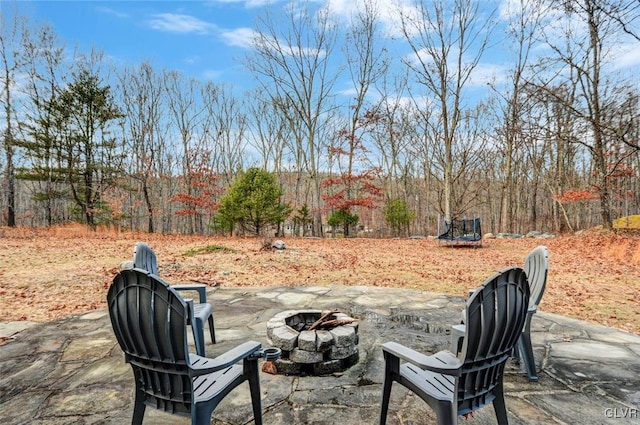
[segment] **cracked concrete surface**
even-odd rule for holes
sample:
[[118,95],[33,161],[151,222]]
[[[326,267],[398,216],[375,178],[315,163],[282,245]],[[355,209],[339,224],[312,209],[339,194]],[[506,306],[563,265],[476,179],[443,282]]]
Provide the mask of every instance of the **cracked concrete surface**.
[[[207,356],[213,357],[246,340],[257,340],[267,347],[266,322],[279,312],[291,309],[339,309],[360,321],[359,362],[344,372],[328,376],[315,377],[260,374],[264,424],[376,424],[378,420],[384,366],[380,344],[395,341],[429,354],[449,347],[448,327],[459,322],[464,299],[417,291],[387,288],[334,286],[330,287],[211,288],[207,298],[213,303],[218,343],[206,345]],[[0,323],[0,335],[12,338],[0,348],[0,421],[4,424],[130,424],[133,407],[133,377],[114,338],[106,309],[53,322],[36,324],[22,322]],[[640,424],[640,336],[555,315],[540,312],[533,318],[532,337],[540,381],[532,384],[516,363],[509,361],[505,378],[506,403],[511,424]],[[393,384],[388,424],[435,424],[435,414],[423,401],[401,386]],[[248,385],[241,385],[226,398],[214,413],[212,424],[252,424]],[[155,425],[189,423],[188,419],[176,417],[147,408],[144,423]],[[463,423],[470,425],[496,423],[493,409],[488,406]]]

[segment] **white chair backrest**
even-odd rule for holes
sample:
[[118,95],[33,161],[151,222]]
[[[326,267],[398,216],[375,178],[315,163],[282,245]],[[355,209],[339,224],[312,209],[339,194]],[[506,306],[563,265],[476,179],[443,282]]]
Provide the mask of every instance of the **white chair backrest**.
[[158,275],[158,268],[156,255],[152,249],[146,244],[142,242],[137,242],[134,251],[133,266],[147,271],[155,275]]
[[549,263],[549,252],[547,246],[538,246],[528,254],[525,260],[524,268],[528,281],[530,289],[530,298],[529,307],[532,308],[538,306],[545,290]]

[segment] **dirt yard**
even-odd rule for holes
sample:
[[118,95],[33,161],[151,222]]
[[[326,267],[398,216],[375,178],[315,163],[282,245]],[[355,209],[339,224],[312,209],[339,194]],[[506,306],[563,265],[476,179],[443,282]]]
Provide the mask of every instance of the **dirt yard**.
[[140,240],[148,243],[158,254],[160,275],[171,283],[195,281],[214,286],[294,286],[356,285],[403,287],[463,296],[500,268],[521,264],[528,252],[538,245],[546,245],[550,251],[550,267],[547,286],[540,310],[577,318],[640,334],[640,238],[592,231],[575,236],[564,236],[551,239],[490,239],[480,249],[441,247],[432,239],[285,239],[286,249],[282,251],[263,250],[263,240],[255,239],[193,237],[104,232],[93,233],[79,226],[48,230],[0,228],[0,321],[45,321],[106,307],[105,298],[108,286],[122,261],[131,259],[135,242]]

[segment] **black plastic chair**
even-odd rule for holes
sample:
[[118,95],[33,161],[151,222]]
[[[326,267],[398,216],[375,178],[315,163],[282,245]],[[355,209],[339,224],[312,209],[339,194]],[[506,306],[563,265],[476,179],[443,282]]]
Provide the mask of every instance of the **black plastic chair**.
[[115,277],[107,295],[108,308],[112,326],[117,340],[125,355],[125,361],[131,365],[135,380],[135,401],[132,424],[142,424],[146,405],[172,414],[191,417],[191,424],[210,424],[213,412],[221,400],[236,387],[246,380],[249,384],[255,424],[262,424],[259,376],[257,361],[262,354],[261,343],[249,341],[215,358],[208,358],[189,353],[187,345],[187,319],[192,313],[191,306],[171,287],[157,276],[145,270],[135,268],[121,271]]
[[448,350],[428,356],[394,342],[385,343],[382,347],[385,360],[385,369],[380,424],[386,424],[392,383],[397,382],[409,389],[430,405],[436,412],[438,425],[456,425],[458,416],[473,412],[492,402],[499,424],[508,424],[507,414],[503,390],[503,376],[505,364],[521,334],[525,321],[529,299],[529,288],[524,270],[517,267],[505,269],[491,277],[467,300],[465,318],[466,330],[460,358]]
[[531,341],[531,334],[530,330],[532,317],[536,312],[545,290],[548,272],[549,262],[549,252],[547,246],[538,246],[528,254],[525,260],[524,269],[526,273],[530,289],[530,296],[528,309],[524,327],[517,344],[514,348],[514,357],[523,361],[525,370],[528,376],[530,381],[538,381],[534,356]]
[[[208,324],[212,343],[216,343],[213,313],[213,307],[206,299],[206,285],[202,284],[171,284],[172,288],[179,291],[194,291],[198,293],[198,302],[194,304],[193,313],[195,321],[188,320],[188,324],[194,323],[192,326],[196,348],[196,352],[201,356],[205,356],[204,326],[206,321]],[[148,245],[142,242],[137,242],[134,250],[133,265],[134,267],[146,270],[158,276],[158,266],[156,254]]]
[[[524,368],[531,382],[537,382],[538,378],[531,340],[531,332],[530,332],[532,317],[536,312],[545,290],[548,272],[549,262],[549,252],[547,247],[542,245],[537,247],[529,253],[525,259],[524,268],[530,288],[530,295],[527,315],[522,333],[512,353],[513,357],[518,361],[522,360]],[[465,332],[465,326],[463,322],[462,324],[452,326],[451,333],[451,351],[456,353],[460,351],[462,342]]]

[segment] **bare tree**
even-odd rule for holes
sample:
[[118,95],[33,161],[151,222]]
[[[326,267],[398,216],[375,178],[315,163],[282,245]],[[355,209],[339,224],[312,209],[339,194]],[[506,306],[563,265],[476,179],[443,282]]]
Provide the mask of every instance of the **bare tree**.
[[147,214],[147,230],[150,234],[155,232],[155,212],[158,206],[153,203],[158,198],[151,195],[154,190],[158,190],[160,173],[159,169],[165,147],[162,135],[162,122],[167,119],[166,104],[166,92],[164,88],[164,81],[161,74],[157,73],[149,62],[144,62],[138,66],[125,68],[120,76],[120,93],[127,124],[126,128],[128,144],[130,171],[130,176],[140,184],[140,190]]
[[[526,85],[523,92],[528,96],[530,107],[523,111],[522,121],[525,126],[523,133],[530,139],[530,143],[525,146],[528,157],[525,158],[526,163],[531,164],[550,196],[552,203],[549,209],[550,222],[552,230],[562,232],[574,229],[568,218],[567,212],[560,198],[568,188],[575,187],[578,182],[577,160],[579,153],[579,145],[573,142],[578,138],[579,130],[575,124],[575,119],[571,109],[564,107],[567,103],[572,104],[576,96],[576,85],[563,84],[555,87],[548,86],[542,89],[533,85]],[[537,214],[539,203],[530,212]],[[531,221],[535,223],[535,215]]]
[[[167,71],[165,75],[165,87],[169,98],[168,105],[170,112],[170,120],[174,132],[173,136],[177,138],[182,151],[180,155],[182,159],[182,176],[184,180],[184,190],[188,197],[194,196],[191,181],[191,176],[197,171],[192,161],[199,149],[195,132],[199,127],[199,123],[205,111],[201,103],[197,97],[199,93],[198,81],[186,77],[175,71]],[[186,233],[191,234],[195,231],[193,214],[185,214],[187,221]]]
[[377,83],[377,90],[380,100],[378,107],[378,113],[382,119],[375,129],[373,135],[373,142],[377,151],[378,165],[384,176],[387,195],[388,199],[400,198],[407,201],[409,185],[408,172],[411,162],[409,158],[409,146],[410,134],[414,128],[414,109],[404,99],[408,92],[406,75],[392,75],[388,73]]
[[640,139],[640,97],[640,93],[629,88],[621,88],[627,93],[621,94],[623,100],[611,118],[612,126],[618,129],[617,134],[619,139],[623,141],[611,154],[611,161],[618,163],[617,172],[612,176],[614,180],[614,201],[619,215],[628,217],[634,211],[640,211],[640,193],[638,184],[640,180]]
[[446,220],[453,220],[455,212],[453,208],[456,201],[453,197],[454,193],[454,148],[456,144],[467,143],[472,140],[459,133],[461,122],[465,114],[464,91],[487,46],[489,36],[492,29],[492,13],[484,16],[479,9],[479,3],[472,0],[437,0],[428,3],[416,2],[414,8],[401,10],[401,29],[414,54],[405,63],[412,71],[419,85],[425,89],[425,95],[433,96],[435,100],[432,106],[438,113],[430,116],[436,118],[430,125],[430,129],[443,150],[442,162],[443,182],[443,210]]
[[206,113],[202,120],[203,130],[202,134],[207,138],[206,143],[211,145],[210,148],[212,152],[211,165],[222,177],[225,185],[231,184],[236,173],[242,169],[245,153],[245,135],[247,124],[247,116],[242,100],[233,95],[231,86],[216,84],[210,82],[203,86],[202,91],[203,106]]
[[19,15],[15,8],[11,10],[3,5],[0,9],[0,62],[1,66],[0,85],[0,105],[2,105],[3,119],[3,146],[6,162],[4,170],[6,189],[6,216],[6,225],[12,227],[16,226],[16,182],[14,158],[15,140],[17,129],[17,121],[16,91],[18,86],[17,75],[22,69],[25,63],[21,53],[21,45],[27,29],[27,24],[25,18]]
[[287,147],[287,141],[292,138],[288,124],[283,114],[270,99],[260,96],[258,92],[253,91],[248,93],[247,105],[248,109],[248,145],[253,148],[258,156],[257,160],[262,169],[273,169],[276,175],[280,178],[285,167],[294,162],[291,152]]
[[[515,182],[519,174],[517,168],[522,162],[526,137],[524,120],[530,103],[528,94],[524,90],[528,79],[526,73],[530,66],[532,51],[537,41],[535,35],[539,31],[542,20],[544,4],[543,0],[520,0],[513,2],[507,3],[503,12],[506,17],[508,26],[507,31],[514,54],[514,60],[508,75],[508,85],[505,92],[501,92],[502,88],[496,88],[496,93],[500,93],[501,105],[501,111],[500,128],[497,133],[501,143],[504,162],[504,177],[501,190],[501,213],[499,227],[501,232],[511,232],[516,230],[515,216],[515,198],[518,194]],[[531,208],[537,208],[532,204]]]
[[[554,55],[548,59],[555,61],[561,68],[554,78],[575,89],[577,95],[568,99],[558,96],[562,93],[549,88],[559,85],[543,81],[538,83],[538,87],[570,110],[576,120],[575,125],[583,128],[582,135],[571,141],[586,148],[592,159],[595,178],[595,186],[599,199],[601,220],[604,227],[608,229],[612,228],[611,199],[611,176],[617,172],[619,163],[610,163],[608,156],[614,144],[622,142],[617,135],[618,131],[611,123],[612,109],[622,101],[616,92],[607,66],[615,47],[622,42],[621,36],[628,36],[631,30],[638,23],[638,15],[629,15],[633,10],[637,10],[637,3],[630,0],[580,0],[571,2],[559,1],[552,2],[557,14],[551,16],[554,24],[545,27],[545,41],[551,48]],[[614,85],[623,85],[623,80],[618,79]],[[637,41],[637,33],[632,33],[631,37]]]
[[309,177],[313,185],[314,235],[322,236],[321,196],[320,189],[321,177],[319,173],[322,145],[319,135],[327,117],[327,112],[332,106],[332,90],[338,74],[329,75],[330,60],[336,41],[336,26],[330,20],[326,10],[312,12],[309,1],[299,3],[291,2],[283,15],[273,16],[269,10],[259,19],[253,43],[253,55],[247,58],[247,67],[256,74],[265,92],[285,116],[294,135],[299,150],[296,154],[304,168]]
[[[36,205],[44,210],[44,220],[47,226],[51,226],[55,221],[60,221],[65,216],[54,218],[54,210],[56,205],[64,202],[64,193],[63,186],[65,179],[61,162],[60,140],[56,140],[54,112],[52,106],[60,90],[66,70],[63,66],[65,50],[50,26],[44,25],[25,35],[22,50],[26,67],[25,92],[29,100],[23,107],[23,119],[20,124],[22,136],[15,144],[23,149],[28,166],[15,168],[17,177],[32,183],[32,199],[36,200]],[[58,210],[65,211],[67,206],[63,205]]]
[[[368,0],[359,3],[350,23],[344,47],[348,73],[354,96],[349,101],[345,110],[345,122],[339,126],[330,147],[329,155],[335,159],[334,163],[338,166],[339,172],[337,176],[331,176],[323,182],[323,186],[329,190],[323,197],[328,208],[339,210],[347,217],[355,209],[375,209],[381,198],[381,188],[374,183],[379,174],[373,166],[373,162],[369,155],[370,147],[368,137],[383,118],[378,111],[377,105],[371,101],[371,92],[377,81],[387,72],[388,60],[385,56],[384,46],[381,42],[379,11],[375,2]],[[346,220],[343,224],[344,235],[349,237],[351,225]]]

